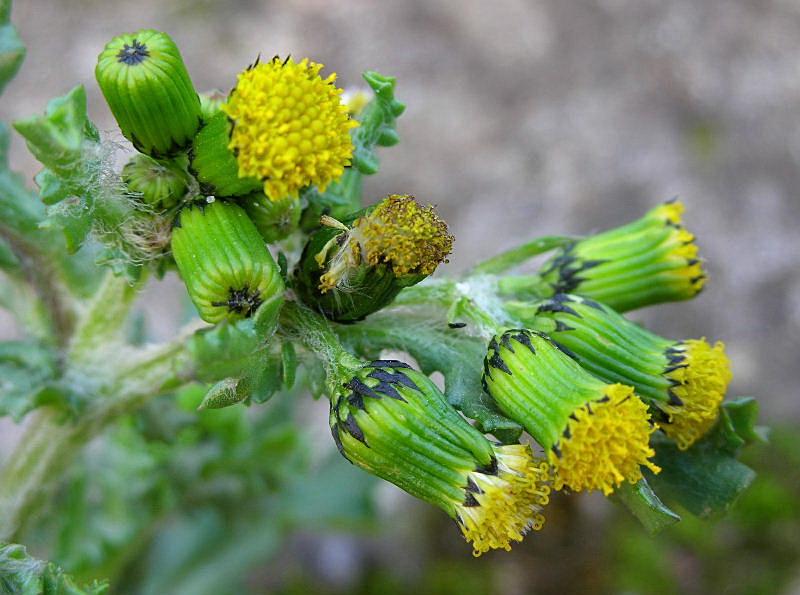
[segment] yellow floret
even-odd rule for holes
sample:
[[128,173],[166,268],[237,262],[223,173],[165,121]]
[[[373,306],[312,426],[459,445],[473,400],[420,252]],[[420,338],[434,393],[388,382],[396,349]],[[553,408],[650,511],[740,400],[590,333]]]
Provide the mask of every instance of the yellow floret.
[[439,263],[444,262],[452,250],[453,236],[448,233],[448,228],[445,222],[439,218],[432,206],[423,207],[416,202],[413,197],[406,195],[391,195],[385,199],[368,215],[357,220],[354,226],[363,246],[367,262],[373,266],[382,263],[391,264],[394,274],[399,277],[410,274],[419,274],[428,275],[434,272]]
[[350,129],[359,124],[349,118],[347,107],[340,102],[341,90],[334,85],[337,76],[333,73],[323,80],[319,73],[324,66],[304,59],[297,64],[290,58],[282,62],[276,58],[267,63],[260,63],[239,74],[236,88],[222,109],[233,122],[229,147],[237,157],[240,177],[255,177],[264,181],[264,193],[273,200],[297,196],[300,189],[309,185],[317,185],[322,192],[329,183],[339,178],[350,163],[353,151]]
[[[685,450],[709,431],[717,419],[720,406],[732,377],[729,360],[726,355],[723,342],[717,342],[713,347],[704,339],[683,341],[677,347],[672,349],[673,361],[665,374],[674,384],[671,390],[680,400],[680,404],[671,403],[660,406],[669,416],[668,422],[659,424],[664,432],[675,441],[680,449]],[[677,362],[674,357],[677,352],[680,358]]]
[[541,510],[549,501],[550,485],[549,465],[544,461],[535,459],[528,445],[508,445],[495,447],[497,471],[477,470],[469,474],[470,486],[467,491],[472,497],[469,503],[459,503],[455,509],[456,519],[466,540],[473,545],[473,555],[477,557],[491,549],[510,550],[512,541],[520,542],[529,529],[538,530],[542,528],[544,520]]
[[642,464],[657,473],[660,469],[649,460],[655,453],[649,445],[649,436],[654,430],[649,421],[650,417],[646,406],[635,394],[631,387],[619,384],[606,385],[602,398],[585,404],[574,411],[558,444],[549,453],[550,462],[555,470],[555,489],[568,488],[575,491],[598,489],[608,496],[624,481],[634,483],[642,478]]

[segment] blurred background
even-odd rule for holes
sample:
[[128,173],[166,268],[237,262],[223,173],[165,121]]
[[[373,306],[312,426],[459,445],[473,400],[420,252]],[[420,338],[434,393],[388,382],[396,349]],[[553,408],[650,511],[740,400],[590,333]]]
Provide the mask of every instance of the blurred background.
[[[12,16],[28,49],[27,60],[0,103],[0,119],[8,121],[42,111],[48,99],[82,82],[88,90],[90,117],[114,140],[122,139],[92,77],[96,56],[112,35],[150,26],[168,31],[177,41],[198,90],[231,88],[237,72],[260,55],[308,56],[337,72],[343,87],[361,87],[360,73],[369,68],[398,77],[397,97],[409,106],[399,123],[402,144],[382,151],[381,173],[366,180],[368,199],[404,192],[438,206],[456,236],[455,254],[441,272],[456,274],[474,262],[533,236],[553,233],[582,234],[634,220],[656,203],[677,196],[687,204],[686,226],[696,234],[712,278],[697,300],[640,311],[633,316],[668,337],[724,339],[734,366],[733,395],[758,395],[764,422],[777,427],[771,444],[747,454],[761,476],[727,519],[707,524],[689,519],[655,539],[646,535],[627,514],[600,497],[558,499],[545,529],[508,554],[495,553],[474,561],[448,519],[386,485],[376,486],[376,500],[343,503],[355,508],[347,523],[295,523],[269,544],[253,545],[246,581],[254,593],[524,593],[800,593],[800,398],[797,394],[800,341],[800,2],[793,0],[602,0],[595,2],[500,0],[325,1],[201,0],[18,0]],[[185,291],[173,277],[152,286],[145,301],[150,335],[167,338],[181,320]],[[318,436],[317,460],[327,457],[326,407],[320,402],[309,407],[307,428]],[[30,177],[39,169],[17,137],[12,148],[12,165]],[[180,549],[179,527],[160,542],[161,554]],[[322,467],[357,482],[347,465],[333,459]],[[1,425],[0,448],[6,449],[17,434],[9,425]],[[17,332],[9,318],[1,317],[0,338],[13,338]],[[161,593],[194,592],[183,583],[164,583]],[[320,483],[315,506],[321,506],[329,484]]]

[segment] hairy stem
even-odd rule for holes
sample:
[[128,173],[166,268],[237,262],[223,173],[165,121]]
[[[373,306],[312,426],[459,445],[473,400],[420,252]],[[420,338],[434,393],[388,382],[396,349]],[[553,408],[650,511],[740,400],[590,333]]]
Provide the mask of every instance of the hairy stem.
[[65,413],[51,409],[43,409],[33,414],[34,418],[0,473],[0,541],[11,541],[41,504],[49,489],[67,472],[71,463],[85,445],[101,433],[104,428],[120,416],[134,411],[166,389],[177,387],[191,378],[191,360],[186,352],[185,336],[175,342],[142,351],[129,366],[121,369],[104,393],[96,395],[88,409],[77,419],[65,419]]

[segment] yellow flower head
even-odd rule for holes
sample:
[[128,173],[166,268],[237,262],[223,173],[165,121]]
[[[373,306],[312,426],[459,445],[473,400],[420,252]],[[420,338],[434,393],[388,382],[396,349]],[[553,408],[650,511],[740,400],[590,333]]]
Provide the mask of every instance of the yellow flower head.
[[370,266],[387,265],[393,276],[399,279],[415,276],[423,277],[433,273],[440,262],[447,262],[447,257],[451,252],[454,239],[448,232],[447,224],[440,218],[432,206],[422,207],[413,197],[406,195],[389,195],[364,215],[356,219],[350,228],[332,221],[331,225],[338,225],[345,237],[337,235],[315,256],[321,267],[327,262],[326,271],[320,278],[319,288],[324,293],[339,287],[348,287],[352,282],[352,278],[361,274],[361,265],[365,263]]
[[544,461],[533,459],[529,445],[494,446],[497,469],[479,469],[468,474],[467,497],[464,501],[455,504],[456,520],[465,538],[473,547],[473,555],[477,557],[491,549],[511,550],[511,541],[521,542],[528,529],[540,530],[545,522],[541,510],[549,501],[550,487],[548,483],[550,476],[548,464]]
[[529,445],[497,445],[492,443],[453,409],[430,378],[399,361],[378,360],[362,367],[332,395],[330,421],[333,438],[342,455],[354,464],[394,484],[411,494],[439,507],[455,520],[476,557],[491,549],[510,549],[511,542],[520,541],[528,530],[541,528],[544,522],[542,510],[549,500],[550,476],[548,462],[534,457]]
[[484,365],[483,386],[503,413],[524,427],[533,438],[548,452],[556,489],[567,488],[576,491],[597,489],[608,495],[624,481],[637,482],[642,476],[642,465],[658,473],[658,468],[649,460],[655,454],[649,445],[649,438],[653,431],[647,407],[629,386],[605,383],[584,370],[572,357],[570,352],[545,334],[524,329],[508,330],[490,342]]
[[682,341],[669,348],[666,353],[670,363],[663,374],[671,381],[672,386],[670,390],[671,401],[659,407],[668,415],[668,420],[659,424],[666,434],[674,440],[680,449],[686,449],[708,432],[717,420],[720,406],[732,377],[729,360],[726,356],[723,343],[719,341],[712,346],[703,339]]
[[327,185],[341,176],[351,160],[353,148],[349,130],[359,124],[349,118],[347,108],[340,100],[341,90],[334,85],[337,76],[333,73],[324,79],[319,74],[323,66],[305,59],[297,63],[290,58],[283,61],[276,58],[266,63],[258,63],[240,74],[236,87],[222,109],[232,122],[229,148],[237,157],[240,177],[263,179],[265,194],[273,200],[296,196],[301,188],[314,184],[323,192]]
[[631,387],[619,384],[607,385],[603,398],[587,403],[574,410],[558,443],[548,454],[555,471],[555,486],[557,490],[565,486],[573,490],[601,490],[607,496],[624,481],[635,483],[642,478],[641,466],[646,466],[656,473],[660,469],[647,459],[655,454],[649,443],[649,436],[654,431],[646,405],[635,394]]
[[[591,299],[573,295],[559,294],[538,304],[534,318],[521,318],[544,327],[559,344],[570,350],[584,368],[599,378],[609,382],[619,382],[632,386],[643,401],[650,405],[654,420],[682,449],[686,449],[709,431],[717,419],[720,406],[731,378],[730,365],[721,341],[712,346],[703,339],[676,341],[658,336],[627,319],[607,306]],[[517,307],[517,314],[528,317],[524,307]]]
[[453,236],[449,234],[447,225],[437,214],[433,206],[422,207],[413,197],[406,195],[391,195],[382,201],[369,215],[359,218],[355,223],[356,236],[360,238],[364,249],[364,255],[368,263],[373,266],[382,263],[391,264],[393,272],[399,277],[411,274],[431,275],[439,264],[452,252]]

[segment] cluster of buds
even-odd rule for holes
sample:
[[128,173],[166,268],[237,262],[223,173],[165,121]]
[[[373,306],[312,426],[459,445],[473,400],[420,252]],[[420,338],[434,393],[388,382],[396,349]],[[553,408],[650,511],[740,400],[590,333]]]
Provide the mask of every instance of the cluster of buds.
[[[634,223],[563,245],[537,274],[533,299],[518,301],[499,290],[496,301],[507,316],[497,325],[484,361],[482,388],[505,416],[518,423],[546,453],[538,460],[528,444],[496,444],[467,422],[426,375],[397,360],[328,360],[331,432],[345,459],[438,507],[454,519],[476,555],[520,541],[528,529],[541,529],[550,489],[598,490],[607,495],[658,470],[650,437],[659,430],[685,450],[707,434],[716,421],[731,376],[723,345],[702,340],[666,340],[625,319],[621,312],[653,304],[690,298],[700,292],[706,279],[693,237],[681,224],[682,204],[674,202],[659,206]],[[113,39],[98,58],[96,77],[121,130],[138,151],[121,173],[132,195],[171,224],[171,256],[202,319],[213,324],[253,316],[262,304],[282,295],[288,282],[297,307],[335,323],[355,324],[392,303],[400,292],[430,276],[451,253],[454,239],[432,206],[422,206],[412,196],[393,194],[364,209],[349,208],[351,201],[313,204],[331,186],[345,187],[378,170],[374,146],[390,146],[399,140],[392,124],[405,107],[394,98],[394,80],[371,72],[364,76],[376,93],[373,99],[358,93],[343,98],[334,74],[321,76],[322,64],[290,58],[256,62],[241,73],[231,93],[197,94],[175,43],[164,33],[146,30]],[[279,270],[268,246],[277,242],[297,259],[292,275]],[[326,340],[305,339],[316,351],[326,352]]]
[[624,482],[634,483],[643,478],[643,468],[658,474],[649,435],[660,429],[684,451],[708,433],[715,423],[732,375],[722,342],[711,345],[704,338],[678,341],[663,338],[626,319],[620,312],[660,302],[688,299],[701,290],[705,277],[693,236],[681,224],[682,203],[670,202],[657,207],[636,222],[567,244],[540,271],[538,289],[544,288],[552,295],[531,301],[507,301],[504,306],[510,317],[526,327],[507,331],[491,339],[484,365],[483,386],[502,412],[522,425],[547,452],[553,470],[555,487],[574,491],[598,489],[608,496]]

